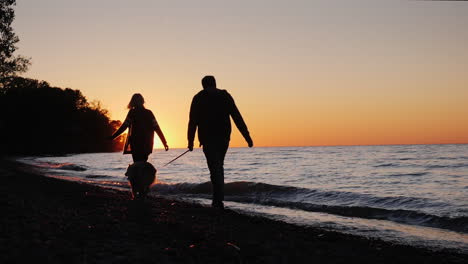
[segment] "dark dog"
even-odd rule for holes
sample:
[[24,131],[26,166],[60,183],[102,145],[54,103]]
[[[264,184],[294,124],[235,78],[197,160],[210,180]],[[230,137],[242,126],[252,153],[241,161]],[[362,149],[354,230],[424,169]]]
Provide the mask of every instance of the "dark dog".
[[151,185],[155,180],[157,170],[154,167],[151,163],[147,162],[136,162],[128,166],[126,174],[131,185],[133,198],[133,199],[138,200],[144,200],[148,192]]

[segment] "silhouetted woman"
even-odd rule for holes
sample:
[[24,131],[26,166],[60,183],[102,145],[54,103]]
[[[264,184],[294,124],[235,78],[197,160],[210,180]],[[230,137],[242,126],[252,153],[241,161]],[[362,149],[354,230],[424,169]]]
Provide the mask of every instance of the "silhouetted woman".
[[156,132],[164,145],[166,152],[169,148],[164,135],[157,122],[155,117],[152,112],[144,107],[145,102],[143,96],[138,93],[133,95],[128,105],[129,111],[123,125],[110,137],[113,139],[120,135],[129,127],[129,130],[124,147],[124,154],[132,154],[133,162],[143,161],[147,161],[149,154],[153,152],[154,132]]

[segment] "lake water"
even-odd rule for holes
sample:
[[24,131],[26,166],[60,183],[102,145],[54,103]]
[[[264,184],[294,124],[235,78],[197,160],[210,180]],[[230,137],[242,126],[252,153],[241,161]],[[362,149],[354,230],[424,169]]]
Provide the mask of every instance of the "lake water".
[[[393,242],[433,248],[447,248],[468,254],[468,145],[456,145],[349,146],[331,147],[280,147],[258,148],[230,148],[225,161],[225,207],[249,214],[260,215],[296,224],[318,227],[368,237],[376,237]],[[158,169],[157,180],[150,194],[195,201],[204,204],[210,204],[211,188],[207,166],[202,152],[199,148],[164,167],[163,165],[185,151],[185,149],[171,149],[168,153],[157,149],[148,160]],[[119,153],[96,153],[53,157],[34,157],[22,158],[23,162],[37,166],[49,176],[89,183],[105,187],[129,190],[129,185],[124,174],[132,156]]]

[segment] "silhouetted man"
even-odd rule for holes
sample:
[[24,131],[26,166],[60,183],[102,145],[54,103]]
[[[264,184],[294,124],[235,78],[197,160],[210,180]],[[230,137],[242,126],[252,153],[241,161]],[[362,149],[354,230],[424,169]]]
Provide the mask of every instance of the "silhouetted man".
[[224,198],[224,159],[229,145],[231,130],[230,115],[239,130],[247,142],[249,147],[253,147],[253,143],[246,125],[231,95],[225,90],[218,89],[216,85],[216,79],[212,76],[205,76],[202,80],[203,90],[196,94],[193,99],[191,104],[188,128],[188,148],[192,152],[195,133],[198,126],[198,136],[200,144],[203,148],[210,174],[211,181],[213,188],[213,195],[212,206],[216,208],[224,208],[223,202]]

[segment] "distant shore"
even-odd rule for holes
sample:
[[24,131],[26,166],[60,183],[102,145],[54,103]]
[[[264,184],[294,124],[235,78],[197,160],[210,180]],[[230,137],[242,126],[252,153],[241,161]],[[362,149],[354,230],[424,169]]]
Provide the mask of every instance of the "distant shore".
[[448,251],[434,251],[322,230],[314,228],[308,228],[262,218],[243,215],[228,209],[220,212],[204,206],[159,198],[150,198],[143,203],[131,201],[129,192],[116,191],[85,184],[49,178],[39,174],[30,166],[3,159],[0,163],[0,174],[2,178],[0,204],[2,213],[0,235],[0,263],[21,263],[31,260],[51,263],[324,263],[468,263],[468,256]]

